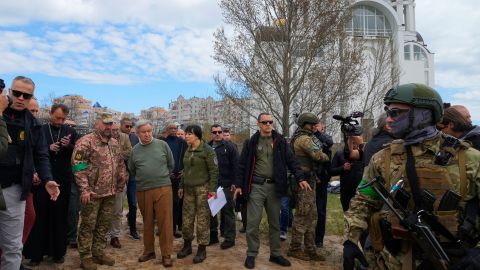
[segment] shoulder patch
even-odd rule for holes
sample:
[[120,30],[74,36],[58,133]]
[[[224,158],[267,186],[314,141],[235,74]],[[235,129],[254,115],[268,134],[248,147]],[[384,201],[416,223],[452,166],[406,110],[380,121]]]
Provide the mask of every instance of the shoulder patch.
[[76,152],[74,159],[78,161],[82,160],[84,156],[84,151],[82,150],[80,150]]

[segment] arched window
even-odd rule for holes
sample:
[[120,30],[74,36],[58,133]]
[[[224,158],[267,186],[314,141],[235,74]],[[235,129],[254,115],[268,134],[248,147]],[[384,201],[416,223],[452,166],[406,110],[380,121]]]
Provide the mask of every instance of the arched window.
[[424,67],[427,68],[429,67],[428,63],[428,59],[427,55],[423,49],[419,46],[417,45],[413,45],[414,49],[413,54],[414,52],[414,60],[417,61],[423,61],[424,63]]
[[404,46],[404,59],[407,60],[411,60],[411,51],[410,47],[411,48],[410,44],[408,44]]
[[370,6],[360,5],[355,7],[353,13],[352,20],[348,23],[346,28],[347,32],[356,36],[390,36],[392,32],[392,29],[385,15],[379,10]]

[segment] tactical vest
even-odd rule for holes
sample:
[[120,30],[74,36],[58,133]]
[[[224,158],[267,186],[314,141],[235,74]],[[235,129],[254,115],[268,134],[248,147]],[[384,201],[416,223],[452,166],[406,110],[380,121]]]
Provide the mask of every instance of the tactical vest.
[[[459,210],[445,211],[438,211],[438,206],[443,195],[450,189],[454,190],[461,195],[463,199],[467,190],[465,151],[468,146],[462,145],[460,149],[455,150],[455,155],[446,166],[442,166],[434,164],[435,157],[431,152],[427,155],[432,155],[431,159],[417,159],[415,166],[418,178],[418,183],[420,190],[426,189],[432,193],[435,197],[432,213],[437,217],[440,223],[454,235],[457,233],[460,222],[460,215]],[[385,186],[389,190],[402,178],[404,184],[403,188],[410,194],[410,199],[408,203],[408,210],[414,209],[414,201],[405,169],[406,161],[406,151],[402,143],[397,143],[393,142],[389,147],[385,148],[383,164],[384,176],[386,180]],[[372,244],[375,250],[380,251],[384,248],[384,244],[378,223],[382,219],[386,219],[391,225],[394,232],[396,228],[401,228],[398,218],[394,214],[389,211],[382,211],[373,215],[370,221],[370,231],[372,239]],[[456,166],[458,171],[458,182],[453,182],[447,167]],[[393,238],[403,238],[396,235],[393,231]],[[445,239],[439,238],[440,242]]]
[[302,151],[296,151],[296,148],[295,143],[298,138],[302,136],[307,136],[312,137],[311,132],[310,134],[302,130],[296,131],[292,138],[290,143],[293,151],[302,168],[305,172],[311,172],[315,169],[316,163],[311,157],[307,155]]

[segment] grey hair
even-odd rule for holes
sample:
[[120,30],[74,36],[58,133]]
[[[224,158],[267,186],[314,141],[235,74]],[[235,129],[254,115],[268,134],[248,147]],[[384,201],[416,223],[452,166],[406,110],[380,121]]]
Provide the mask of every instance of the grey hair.
[[13,79],[12,84],[16,81],[22,81],[24,83],[31,85],[35,88],[35,84],[31,78],[23,76],[18,76]]
[[135,126],[137,130],[141,128],[142,126],[149,125],[152,127],[153,127],[153,124],[149,121],[143,120],[145,121],[138,121]]

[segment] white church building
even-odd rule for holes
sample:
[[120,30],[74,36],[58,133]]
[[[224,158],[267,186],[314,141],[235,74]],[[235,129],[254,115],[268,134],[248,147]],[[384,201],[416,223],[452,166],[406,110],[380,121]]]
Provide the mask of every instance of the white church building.
[[347,32],[356,36],[360,36],[368,39],[391,38],[396,45],[396,60],[400,68],[399,84],[410,83],[422,83],[434,87],[434,54],[428,50],[426,45],[421,35],[417,31],[415,23],[415,0],[357,0],[354,4],[354,10],[351,24],[346,26]]

